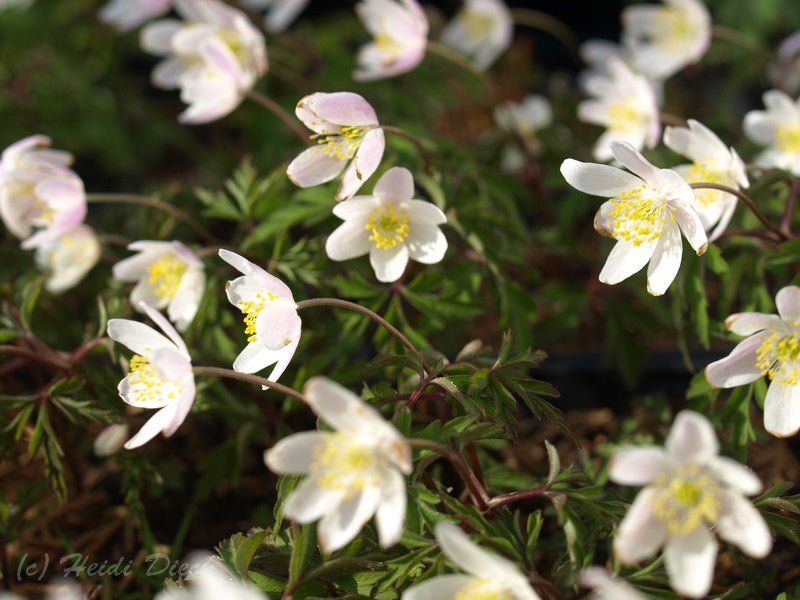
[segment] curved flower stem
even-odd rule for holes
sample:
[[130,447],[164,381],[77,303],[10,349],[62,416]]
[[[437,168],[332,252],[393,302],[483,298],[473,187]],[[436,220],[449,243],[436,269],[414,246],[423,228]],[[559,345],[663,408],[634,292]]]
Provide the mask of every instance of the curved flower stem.
[[569,27],[564,23],[558,19],[541,11],[523,8],[510,8],[512,19],[515,24],[525,26],[545,32],[550,34],[561,42],[563,46],[567,49],[574,59],[580,61],[578,51],[579,43],[578,39]]
[[731,187],[715,183],[705,182],[690,183],[690,186],[694,189],[712,189],[722,191],[734,195],[744,203],[753,213],[760,222],[771,232],[777,236],[779,240],[784,241],[792,238],[786,234],[767,220],[766,218],[750,197],[741,191]]
[[539,487],[520,491],[506,493],[490,498],[487,502],[487,507],[486,512],[493,511],[503,506],[535,497],[549,497],[553,494],[550,490],[550,484],[545,484]]
[[250,99],[259,104],[271,112],[276,116],[302,141],[308,146],[314,145],[307,131],[302,127],[298,121],[294,118],[276,102],[267,96],[253,90],[249,90],[246,95]]
[[85,195],[88,203],[120,203],[133,204],[155,208],[169,214],[178,220],[183,222],[192,229],[199,235],[214,245],[219,242],[214,235],[196,221],[186,212],[170,204],[147,196],[132,194],[102,193],[93,193]]
[[402,344],[417,356],[420,360],[425,371],[429,373],[433,372],[432,368],[426,361],[422,354],[407,337],[391,324],[382,317],[373,311],[356,303],[340,299],[332,298],[318,298],[314,299],[304,300],[297,303],[297,309],[300,310],[307,308],[319,306],[331,306],[349,309],[364,314],[383,327],[399,340]]
[[381,125],[380,128],[387,132],[403,137],[411,141],[415,145],[422,156],[425,164],[425,171],[429,174],[433,172],[431,155],[418,138],[412,134],[398,127],[386,125]]
[[488,84],[488,77],[486,73],[475,65],[468,59],[461,54],[447,46],[436,41],[428,40],[426,46],[428,51],[441,57],[469,71],[480,79],[484,84]]
[[406,438],[406,442],[413,448],[425,449],[433,451],[450,462],[464,482],[471,496],[473,501],[482,512],[488,509],[491,500],[485,489],[462,455],[458,452],[435,442],[419,438]]
[[687,120],[682,117],[670,113],[664,112],[659,112],[659,118],[662,123],[668,125],[680,127],[687,127]]
[[800,179],[793,177],[791,179],[789,195],[787,200],[787,204],[783,213],[779,227],[782,232],[791,238],[792,237],[791,226],[793,211],[797,198],[800,193]]
[[722,25],[714,24],[711,29],[712,37],[721,40],[727,41],[754,55],[762,65],[769,61],[769,56],[754,42],[748,37],[733,29]]
[[770,242],[774,243],[777,241],[775,236],[770,231],[756,230],[730,229],[726,229],[720,236],[718,239],[722,239],[736,237],[747,237],[770,241]]
[[197,366],[192,368],[194,375],[205,375],[223,378],[234,379],[263,386],[292,397],[305,403],[306,399],[300,392],[289,387],[256,375],[241,373],[226,368]]

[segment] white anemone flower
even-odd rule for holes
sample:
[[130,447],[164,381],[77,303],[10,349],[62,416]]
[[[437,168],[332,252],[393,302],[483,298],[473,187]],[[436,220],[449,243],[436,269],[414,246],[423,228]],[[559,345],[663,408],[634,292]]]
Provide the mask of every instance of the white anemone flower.
[[511,101],[505,102],[496,106],[493,112],[494,119],[501,130],[515,138],[518,143],[508,143],[503,147],[501,159],[501,167],[506,171],[512,173],[518,173],[524,168],[526,161],[525,153],[520,149],[519,144],[523,145],[526,153],[533,155],[539,152],[540,146],[537,132],[541,129],[548,127],[552,122],[552,108],[546,97],[536,94],[529,94],[519,103]]
[[127,424],[120,424],[112,423],[104,428],[95,439],[93,445],[93,449],[96,456],[101,457],[107,457],[113,455],[122,448],[129,435],[129,428]]
[[592,566],[583,570],[580,575],[580,584],[584,587],[588,587],[594,589],[593,593],[589,596],[588,600],[647,600],[647,597],[639,592],[631,585],[621,578],[613,576],[605,569],[596,566]]
[[286,498],[283,509],[287,517],[302,524],[320,520],[317,528],[320,545],[325,552],[331,552],[341,548],[351,541],[374,514],[380,543],[385,548],[400,540],[406,513],[406,484],[404,476],[411,472],[411,449],[397,429],[385,420],[376,409],[366,404],[350,391],[325,377],[314,377],[307,382],[303,393],[312,410],[335,431],[311,431],[294,434],[280,441],[264,454],[265,463],[274,472],[280,474],[308,474],[307,478]]
[[441,42],[470,57],[479,68],[486,69],[511,45],[513,34],[513,22],[510,11],[503,0],[464,0],[463,7],[441,33]]
[[23,240],[21,246],[28,250],[49,242],[83,222],[87,212],[83,182],[69,167],[73,159],[72,155],[66,152],[49,148],[51,140],[45,135],[32,135],[16,142],[5,149],[0,157],[0,217],[11,233],[16,237]]
[[527,579],[520,571],[517,565],[505,558],[486,551],[471,541],[469,537],[455,524],[442,520],[435,526],[435,536],[444,554],[454,563],[469,574],[453,574],[437,576],[410,588],[402,594],[401,600],[470,600],[475,599],[540,600],[539,596],[531,587]]
[[611,144],[616,141],[624,141],[630,143],[639,151],[644,147],[652,148],[657,144],[660,132],[659,110],[656,90],[648,79],[635,73],[620,59],[610,56],[603,71],[588,74],[583,81],[584,90],[593,98],[581,102],[578,107],[578,118],[582,121],[603,126],[607,128],[595,144],[593,154],[597,160],[606,161],[612,158]]
[[296,19],[309,3],[309,0],[241,0],[242,4],[252,9],[259,10],[268,9],[264,19],[264,23],[267,30],[272,33],[277,33],[286,30]]
[[637,71],[652,79],[663,80],[679,71],[684,67],[700,60],[709,47],[711,39],[711,18],[708,10],[700,0],[664,0],[664,6],[638,4],[626,7],[622,13],[623,30],[622,35],[623,44],[628,48]]
[[173,0],[111,0],[100,9],[100,17],[102,21],[111,25],[121,32],[126,32],[131,30],[151,19],[166,13],[171,7]]
[[613,455],[609,468],[609,479],[621,485],[647,486],[640,491],[618,528],[614,542],[614,550],[618,559],[627,564],[650,558],[662,548],[666,568],[673,591],[692,598],[700,598],[708,594],[712,581],[718,544],[712,532],[716,532],[722,539],[734,544],[750,557],[763,558],[770,552],[772,545],[770,532],[761,514],[744,496],[759,494],[763,485],[751,470],[731,459],[719,456],[719,445],[711,423],[701,414],[686,409],[677,415],[663,448],[652,446],[622,448]]
[[791,94],[797,94],[800,90],[800,31],[797,31],[783,40],[778,48],[774,61],[769,65],[767,73],[767,79],[773,86],[781,88]]
[[763,101],[767,111],[759,110],[748,112],[744,120],[744,132],[751,140],[769,147],[757,157],[756,164],[764,167],[783,169],[796,176],[800,176],[800,98],[794,100],[781,90],[769,90],[763,96]]
[[193,404],[195,396],[195,383],[188,349],[180,335],[164,316],[142,302],[141,309],[162,330],[164,335],[151,327],[136,321],[124,319],[110,319],[107,328],[109,337],[136,353],[129,361],[130,373],[119,383],[118,390],[121,397],[126,403],[139,408],[159,409],[131,439],[123,445],[127,449],[134,449],[148,442],[160,432],[166,437],[171,436],[184,421]]
[[154,85],[166,89],[181,88],[181,99],[190,105],[179,117],[179,122],[191,124],[205,123],[223,117],[235,109],[260,76],[267,71],[267,53],[263,35],[242,12],[218,0],[174,0],[174,8],[185,20],[165,19],[150,24],[141,31],[141,44],[144,50],[152,54],[166,58],[154,68],[151,78]]
[[185,578],[185,587],[178,589],[169,589],[161,591],[153,599],[155,600],[268,600],[266,596],[250,582],[242,581],[232,574],[224,565],[220,559],[207,554],[198,553],[191,556],[189,560],[189,571]]
[[[745,165],[733,147],[727,148],[716,134],[697,121],[688,119],[688,128],[680,127],[666,127],[664,134],[664,144],[677,153],[694,161],[689,165],[683,165],[673,168],[690,183],[705,182],[720,184],[737,189],[749,187]],[[709,234],[709,241],[713,241],[724,232],[734,213],[737,201],[736,196],[722,191],[710,189],[696,189],[694,192],[697,203],[696,208],[705,229]]]
[[705,371],[707,380],[715,387],[728,388],[748,384],[766,375],[770,381],[764,404],[764,428],[776,437],[788,437],[796,434],[800,428],[800,286],[788,286],[780,289],[775,298],[778,314],[751,312],[733,314],[726,319],[725,324],[727,329],[738,335],[748,337],[737,345],[728,356],[708,365]]
[[92,228],[86,225],[79,225],[57,237],[46,241],[36,248],[35,260],[39,269],[49,274],[44,284],[46,289],[53,293],[59,293],[67,290],[78,284],[99,259],[101,254],[101,248],[96,234]]
[[679,271],[683,248],[681,234],[685,237],[697,254],[704,254],[708,245],[702,222],[696,211],[694,195],[687,182],[674,171],[653,167],[631,144],[616,142],[611,145],[614,158],[633,173],[629,173],[616,167],[567,159],[561,164],[561,173],[571,186],[585,193],[610,198],[596,213],[594,225],[597,232],[617,240],[599,276],[601,282],[612,285],[621,282],[640,270],[649,263],[647,274],[647,290],[652,295],[663,295]]
[[292,182],[300,187],[312,187],[331,180],[345,171],[335,198],[341,200],[352,197],[375,171],[379,165],[385,149],[385,137],[373,108],[362,96],[349,92],[329,93],[315,93],[301,99],[296,106],[296,115],[314,133],[311,137],[317,144],[305,150],[292,161],[287,168],[287,175]]
[[112,271],[115,278],[124,282],[137,282],[131,292],[130,299],[133,306],[138,309],[141,301],[161,311],[166,308],[168,316],[176,325],[179,330],[184,331],[190,324],[198,309],[205,285],[205,276],[203,264],[194,252],[178,241],[167,242],[161,241],[140,240],[129,244],[128,249],[139,253],[115,264]]
[[236,372],[254,373],[275,364],[268,379],[276,382],[288,366],[299,344],[301,332],[301,322],[291,290],[279,279],[236,253],[221,249],[219,253],[220,258],[241,272],[242,276],[226,284],[226,292],[229,302],[243,312],[248,344],[235,360],[232,367]]
[[374,37],[373,41],[360,49],[357,59],[360,68],[353,73],[354,79],[364,81],[391,77],[411,70],[417,66],[425,56],[429,26],[425,12],[416,0],[362,0],[356,6],[356,12],[367,30]]
[[409,259],[426,264],[433,264],[442,260],[447,248],[447,240],[438,226],[446,222],[446,216],[438,207],[429,202],[413,199],[414,189],[413,177],[407,169],[400,167],[392,167],[378,180],[371,196],[357,196],[336,205],[333,210],[333,214],[345,221],[326,240],[326,252],[333,261],[344,261],[369,253],[371,265],[379,282],[395,282],[404,272]]

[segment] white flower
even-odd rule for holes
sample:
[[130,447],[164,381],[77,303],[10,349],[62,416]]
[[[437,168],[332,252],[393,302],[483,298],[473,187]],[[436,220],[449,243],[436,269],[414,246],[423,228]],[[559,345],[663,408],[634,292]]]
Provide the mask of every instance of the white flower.
[[[493,113],[495,122],[505,132],[515,137],[519,143],[523,144],[526,152],[533,155],[539,151],[539,143],[537,131],[546,127],[552,123],[552,111],[549,101],[545,97],[535,94],[529,94],[519,103],[510,101],[502,103],[496,106]],[[526,157],[515,142],[504,145],[501,161],[501,165],[505,171],[513,173],[520,172],[525,165]]]
[[266,465],[277,474],[308,474],[307,478],[286,498],[283,511],[289,519],[302,523],[319,520],[317,531],[320,545],[324,551],[331,552],[343,547],[355,537],[369,519],[375,514],[380,544],[386,548],[400,539],[406,512],[406,485],[404,475],[411,472],[411,451],[401,434],[372,407],[364,403],[354,394],[327,378],[316,376],[307,382],[303,393],[312,410],[335,431],[311,431],[295,434],[281,440],[263,455]]
[[203,123],[223,117],[235,109],[260,76],[267,71],[267,59],[264,38],[243,13],[217,0],[174,0],[175,8],[185,21],[166,19],[152,23],[142,30],[141,41],[144,50],[153,54],[166,57],[154,70],[151,77],[153,84],[164,89],[181,88],[181,99],[190,105],[179,117],[179,121],[192,124]]
[[298,346],[301,332],[301,322],[291,290],[280,280],[246,259],[228,250],[220,249],[219,257],[241,272],[242,276],[226,284],[226,293],[229,301],[243,312],[248,344],[235,360],[233,370],[245,373],[254,373],[275,364],[268,379],[276,382],[288,366]]
[[509,560],[484,550],[472,542],[468,536],[455,524],[445,521],[436,524],[435,536],[444,554],[454,563],[469,574],[453,574],[436,576],[410,588],[402,594],[401,600],[476,600],[483,599],[526,600],[541,600],[517,566]]
[[[705,182],[721,184],[737,189],[749,187],[745,165],[733,147],[727,148],[713,132],[697,121],[689,119],[688,128],[678,127],[666,127],[664,134],[664,145],[693,161],[692,165],[683,165],[673,168],[690,183]],[[707,232],[714,228],[709,235],[709,241],[713,241],[724,232],[735,210],[737,198],[733,195],[722,191],[709,189],[698,189],[693,191],[697,202],[696,209]]]
[[265,27],[269,32],[276,33],[283,31],[289,27],[308,4],[309,0],[241,0],[242,4],[256,10],[269,9],[264,19]]
[[472,58],[476,65],[482,69],[488,68],[511,44],[513,35],[513,21],[509,10],[503,0],[465,0],[461,10],[442,32],[441,41],[445,44]]
[[198,553],[192,556],[189,561],[189,572],[186,578],[186,587],[179,589],[167,589],[157,594],[153,600],[267,600],[266,596],[251,583],[238,580],[224,565],[218,558],[207,554]]
[[86,225],[78,225],[58,237],[47,240],[36,248],[35,259],[39,269],[49,274],[44,287],[52,293],[58,293],[74,287],[99,260],[101,253],[101,249],[94,230]]
[[679,270],[682,253],[681,232],[699,256],[707,250],[707,240],[702,223],[695,209],[695,200],[691,189],[684,179],[674,171],[653,167],[631,144],[616,142],[612,144],[613,157],[634,174],[612,166],[580,162],[569,158],[561,164],[561,173],[570,185],[583,192],[612,199],[602,204],[595,217],[594,226],[598,232],[618,240],[611,252],[599,276],[601,282],[614,285],[631,276],[649,263],[647,274],[648,292],[654,295],[664,294]]
[[659,113],[656,92],[651,82],[630,70],[620,58],[610,57],[603,71],[587,75],[583,82],[585,91],[594,98],[580,102],[578,109],[578,118],[582,121],[604,126],[608,128],[597,141],[593,150],[594,157],[601,161],[607,161],[612,157],[611,144],[616,141],[626,141],[639,150],[646,146],[650,149],[657,144],[660,131]]
[[101,20],[124,32],[128,31],[155,17],[165,13],[169,10],[172,4],[172,0],[111,0],[99,10]]
[[647,600],[646,596],[640,593],[623,579],[611,575],[604,568],[593,566],[583,570],[580,575],[580,584],[585,587],[589,587],[594,589],[594,593],[589,597],[589,600]]
[[771,380],[764,403],[764,428],[777,437],[788,437],[796,434],[800,428],[800,286],[788,286],[781,289],[775,297],[778,315],[750,312],[733,314],[726,319],[725,324],[727,329],[740,336],[750,336],[735,347],[728,356],[708,365],[705,372],[708,380],[715,387],[728,388],[748,384],[765,375]]
[[337,204],[333,210],[334,214],[345,221],[326,240],[326,252],[332,260],[343,261],[369,253],[371,264],[379,282],[393,282],[403,274],[409,259],[426,264],[433,264],[442,260],[447,248],[447,240],[438,226],[446,222],[446,215],[432,203],[413,199],[414,188],[413,177],[407,169],[400,167],[392,167],[375,184],[372,196],[358,196]]
[[763,96],[763,101],[767,111],[752,111],[747,113],[744,122],[744,132],[752,140],[768,147],[756,160],[757,165],[785,170],[796,176],[800,176],[800,98],[793,100],[781,90],[769,90]]
[[634,5],[626,7],[622,14],[623,29],[622,36],[623,43],[630,51],[636,70],[650,78],[662,80],[681,70],[685,66],[699,61],[709,47],[711,36],[711,17],[706,7],[698,0],[665,0],[665,6],[645,5]]
[[124,319],[110,319],[107,328],[109,337],[133,351],[135,355],[131,358],[129,374],[119,383],[118,390],[121,397],[126,403],[139,408],[159,409],[131,439],[123,446],[127,449],[134,449],[148,442],[160,432],[166,437],[171,436],[184,421],[193,404],[195,396],[195,385],[191,362],[187,347],[177,331],[159,312],[142,303],[141,308],[164,333],[166,337],[151,327],[135,321]]
[[167,314],[179,330],[183,331],[189,326],[197,311],[205,285],[205,276],[203,264],[191,250],[181,243],[176,241],[169,242],[142,240],[129,244],[128,249],[140,253],[123,260],[114,265],[112,272],[116,279],[126,282],[137,282],[130,295],[131,304],[136,308],[143,302],[160,310],[167,309]]
[[303,187],[310,187],[332,180],[345,171],[335,197],[339,201],[353,196],[367,179],[372,175],[379,165],[385,149],[385,137],[373,108],[362,96],[349,92],[315,93],[301,99],[296,106],[296,115],[308,128],[315,132],[311,137],[318,144],[305,150],[292,161],[287,168],[287,175],[294,184]]
[[609,479],[619,484],[637,486],[644,485],[619,526],[614,542],[615,555],[624,563],[635,563],[652,556],[663,546],[664,559],[671,586],[677,593],[694,598],[705,597],[711,585],[717,551],[717,542],[712,531],[716,531],[723,539],[736,545],[749,556],[763,558],[770,552],[772,544],[770,533],[761,514],[744,496],[758,494],[762,488],[759,478],[746,467],[729,458],[718,456],[719,445],[710,422],[701,414],[686,410],[678,414],[663,448],[652,446],[624,448],[615,453],[609,467]]
[[0,217],[13,235],[24,240],[21,245],[27,250],[51,241],[82,222],[87,211],[84,189],[81,179],[68,167],[72,162],[72,155],[64,151],[49,149],[50,139],[42,135],[33,135],[18,141],[4,150],[0,159]]
[[127,424],[110,424],[103,429],[94,441],[93,447],[95,455],[99,457],[105,457],[113,455],[121,448],[128,437],[129,433],[129,429]]
[[425,12],[416,0],[362,0],[356,7],[356,12],[369,32],[374,38],[373,42],[361,48],[358,54],[358,63],[361,68],[353,73],[355,80],[371,80],[389,77],[409,71],[417,66],[425,56],[429,26]]
[[800,31],[797,31],[782,41],[777,51],[774,61],[770,64],[767,74],[767,79],[773,86],[778,87],[792,94],[797,94],[800,90]]

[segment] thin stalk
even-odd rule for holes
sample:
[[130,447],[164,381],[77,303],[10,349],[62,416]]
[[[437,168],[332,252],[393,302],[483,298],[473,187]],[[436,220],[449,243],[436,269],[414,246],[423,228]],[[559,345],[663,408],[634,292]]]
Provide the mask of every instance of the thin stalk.
[[249,374],[241,373],[229,369],[217,367],[207,367],[201,366],[192,368],[195,375],[204,375],[222,378],[234,379],[263,386],[292,397],[305,403],[306,399],[300,392],[282,384],[269,380],[265,378]]
[[147,196],[132,194],[102,193],[92,193],[85,196],[88,203],[117,203],[132,204],[151,207],[167,213],[188,226],[207,241],[213,244],[219,243],[214,235],[196,221],[186,212],[170,204]]
[[797,198],[800,193],[800,179],[792,176],[789,194],[786,207],[782,216],[779,228],[783,232],[788,236],[792,238],[791,226],[793,211]]
[[250,99],[270,111],[276,116],[302,141],[308,146],[314,145],[307,131],[302,127],[298,121],[294,118],[276,102],[267,96],[253,90],[249,90],[246,95]]
[[536,497],[549,497],[553,494],[550,491],[550,484],[545,484],[540,487],[503,494],[490,498],[487,502],[487,511],[493,511],[500,507],[521,501]]
[[383,327],[399,340],[402,344],[419,358],[425,371],[429,373],[433,372],[432,368],[426,361],[422,354],[407,337],[391,324],[382,317],[373,311],[356,303],[340,299],[332,298],[317,298],[315,299],[304,300],[297,303],[298,310],[319,306],[330,306],[349,309],[365,315]]
[[428,40],[426,46],[428,51],[455,64],[477,76],[484,84],[488,84],[488,77],[486,73],[475,65],[461,54],[447,46],[436,41]]
[[712,37],[721,40],[727,41],[754,55],[761,62],[768,62],[769,58],[766,54],[756,43],[746,36],[735,30],[719,24],[714,24],[711,29]]
[[769,222],[751,198],[746,194],[734,188],[728,186],[715,183],[706,182],[690,183],[690,186],[694,189],[712,189],[722,191],[734,195],[746,205],[756,217],[768,230],[777,235],[779,239],[784,241],[792,238]]
[[682,117],[670,113],[664,112],[659,112],[659,118],[662,123],[668,125],[680,127],[687,127],[688,124],[687,120]]
[[415,145],[422,156],[425,164],[425,170],[428,174],[432,174],[432,159],[430,154],[419,139],[412,134],[398,127],[386,125],[381,125],[380,128],[387,132],[392,133],[409,140]]
[[540,11],[522,8],[512,8],[510,12],[513,20],[515,24],[525,26],[548,33],[560,41],[575,59],[579,61],[579,54],[578,52],[579,42],[577,38],[570,28],[563,22],[547,14]]
[[727,229],[722,233],[718,239],[722,239],[736,237],[747,237],[765,240],[767,240],[774,243],[779,241],[773,233],[769,231],[757,230]]

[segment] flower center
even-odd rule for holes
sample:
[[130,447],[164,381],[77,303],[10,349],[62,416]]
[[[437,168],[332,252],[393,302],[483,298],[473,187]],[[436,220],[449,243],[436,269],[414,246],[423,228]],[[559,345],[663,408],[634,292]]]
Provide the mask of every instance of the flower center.
[[615,239],[622,240],[638,246],[651,243],[658,239],[661,235],[666,223],[667,215],[674,222],[674,209],[668,205],[664,197],[645,185],[621,193],[616,197],[610,199],[613,207],[609,215],[614,219],[612,235]]
[[[722,168],[718,160],[708,159],[697,161],[689,168],[685,175],[685,179],[690,183],[696,183],[703,182],[730,185],[731,182],[724,168]],[[696,200],[703,205],[713,204],[720,200],[724,192],[718,190],[708,189],[695,189],[694,192]]]
[[374,43],[380,51],[380,52],[387,55],[386,65],[394,61],[404,48],[403,44],[393,37],[384,33],[379,33],[374,36]]
[[184,274],[188,268],[188,264],[174,253],[165,253],[150,265],[147,270],[148,276],[148,283],[153,286],[155,294],[160,298],[170,300],[174,297]]
[[647,116],[638,106],[633,98],[626,98],[609,105],[606,115],[607,123],[607,127],[611,130],[622,132],[639,129],[647,122]]
[[654,482],[656,493],[653,503],[653,514],[666,525],[669,532],[674,535],[688,535],[703,521],[714,524],[719,513],[720,503],[719,497],[720,487],[717,481],[697,465],[692,464],[680,468],[667,475],[663,475]]
[[166,380],[162,377],[148,359],[140,355],[134,355],[129,362],[129,368],[128,381],[133,395],[131,403],[146,407],[155,405],[162,406],[177,398],[181,388],[178,383]]
[[352,435],[348,431],[326,434],[326,440],[324,444],[316,446],[313,451],[313,458],[310,470],[320,487],[324,489],[344,491],[347,497],[351,497],[368,485],[376,485],[380,483],[380,477],[379,470],[382,460],[376,447],[354,441]]
[[374,243],[378,249],[391,249],[404,242],[410,232],[408,214],[406,210],[397,208],[391,203],[373,209],[365,225],[365,229],[371,232],[368,240]]
[[512,600],[513,596],[507,589],[492,579],[486,578],[474,580],[457,590],[453,600]]
[[793,153],[800,153],[800,124],[788,124],[779,126],[776,132],[776,145],[781,151]]
[[681,48],[688,40],[692,40],[696,35],[696,28],[694,25],[680,9],[666,8],[661,8],[657,20],[657,26],[649,33],[653,42],[673,48]]
[[341,160],[348,160],[352,159],[361,143],[364,136],[372,128],[365,126],[342,126],[339,133],[321,134],[314,134],[309,137],[318,144],[326,146],[324,150],[328,156]]
[[[761,370],[762,374],[767,376],[772,380],[781,385],[796,385],[800,380],[800,331],[795,330],[791,333],[781,332],[773,330],[764,340],[756,351],[756,367]],[[800,323],[792,323],[796,326]]]
[[494,24],[495,19],[489,14],[474,10],[466,9],[463,19],[466,36],[469,40],[476,43],[480,42],[486,38],[488,33]]
[[237,304],[244,315],[245,334],[248,335],[247,342],[256,342],[258,338],[256,332],[256,323],[258,315],[262,312],[268,302],[279,300],[279,296],[271,292],[258,292],[251,300],[240,300]]

